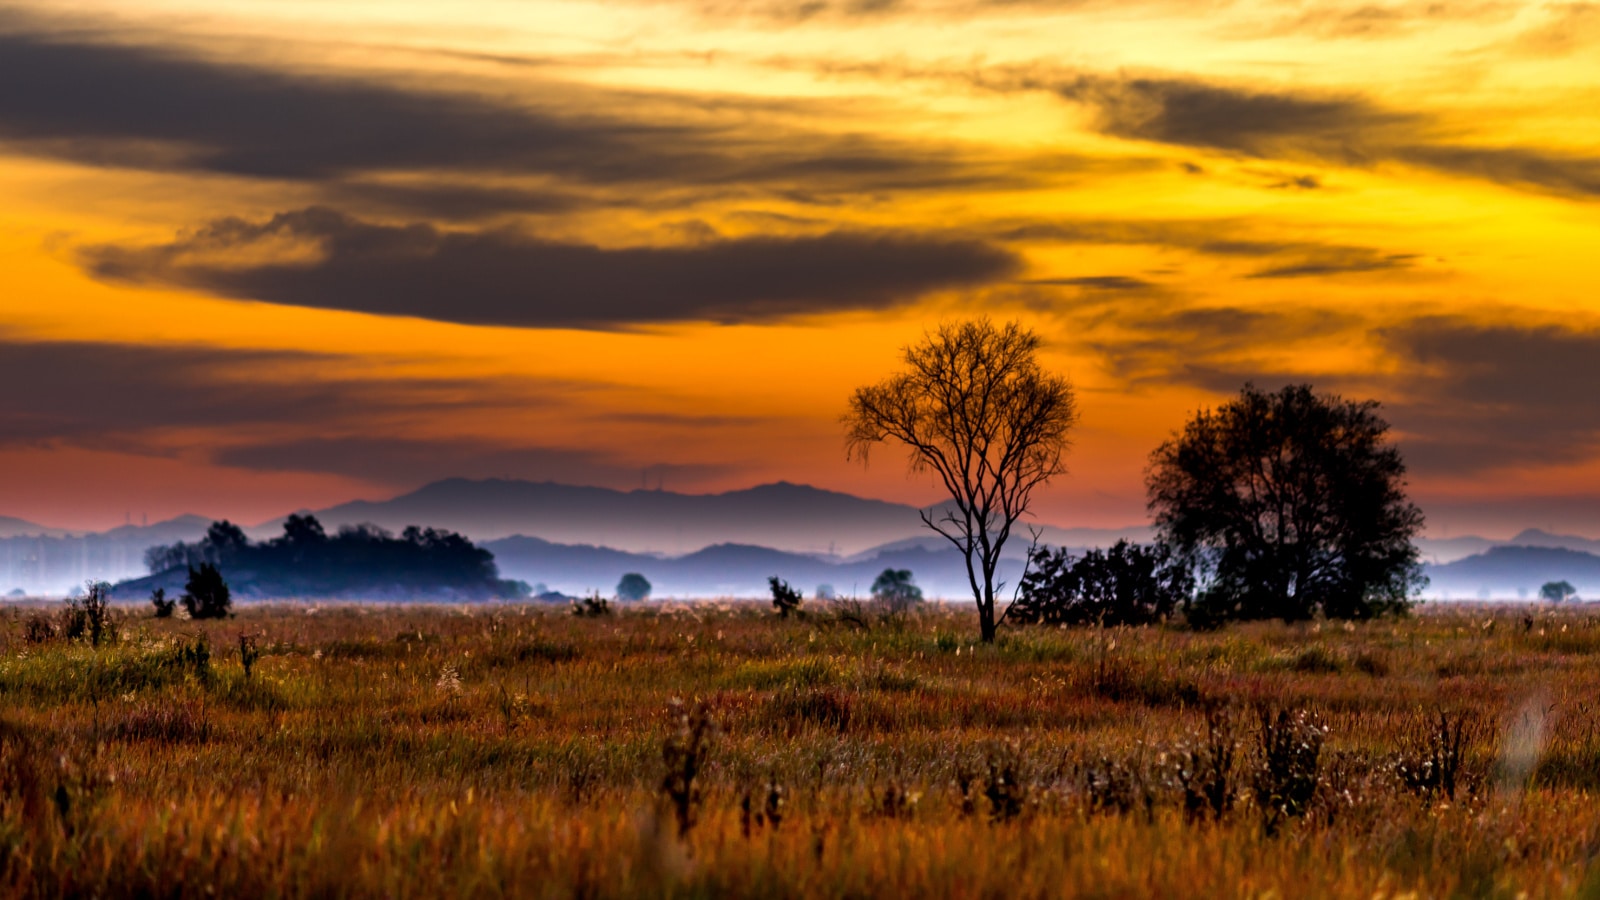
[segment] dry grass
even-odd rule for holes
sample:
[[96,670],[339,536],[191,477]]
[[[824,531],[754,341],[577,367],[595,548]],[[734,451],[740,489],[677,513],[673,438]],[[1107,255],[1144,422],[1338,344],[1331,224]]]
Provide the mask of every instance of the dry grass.
[[[28,611],[8,610],[0,620],[0,890],[13,895],[758,896],[1566,896],[1600,888],[1600,730],[1600,614],[1467,608],[1430,610],[1407,621],[1315,626],[1250,625],[1227,630],[1008,630],[996,647],[974,647],[975,617],[936,608],[859,625],[818,613],[782,621],[763,607],[704,605],[645,608],[589,618],[529,607],[245,607],[233,621],[199,623],[120,616],[117,640],[100,645],[29,636]],[[257,654],[246,677],[238,648]]]

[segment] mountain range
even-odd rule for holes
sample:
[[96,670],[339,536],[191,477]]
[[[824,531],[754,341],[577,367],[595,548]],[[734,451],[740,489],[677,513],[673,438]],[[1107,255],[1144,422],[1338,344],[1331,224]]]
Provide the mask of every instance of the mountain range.
[[[768,575],[780,575],[808,592],[825,582],[841,593],[863,593],[884,567],[911,568],[929,593],[961,595],[967,591],[963,566],[944,541],[926,530],[916,507],[783,482],[716,494],[698,495],[656,490],[618,490],[529,481],[448,479],[384,501],[358,501],[311,512],[328,528],[369,523],[396,531],[413,524],[456,530],[494,551],[503,575],[565,592],[610,591],[623,571],[641,571],[656,585],[657,595],[763,594]],[[198,540],[211,520],[193,514],[146,526],[125,525],[98,533],[75,533],[0,516],[0,593],[15,587],[29,594],[61,594],[89,579],[119,580],[144,575],[143,552],[152,545]],[[1574,557],[1490,552],[1498,548],[1537,547],[1587,555],[1600,553],[1600,540],[1529,529],[1506,541],[1469,536],[1418,540],[1436,596],[1475,597],[1487,590],[1496,597],[1537,590],[1552,565],[1581,562]],[[1107,545],[1120,538],[1149,540],[1151,528],[1141,525],[1120,529],[1040,527],[1042,544],[1079,549]],[[1030,538],[1024,529],[1009,544],[1008,555],[1018,570]],[[258,540],[281,533],[282,518],[246,528]],[[1590,588],[1581,567],[1562,577],[1599,596],[1600,579]]]

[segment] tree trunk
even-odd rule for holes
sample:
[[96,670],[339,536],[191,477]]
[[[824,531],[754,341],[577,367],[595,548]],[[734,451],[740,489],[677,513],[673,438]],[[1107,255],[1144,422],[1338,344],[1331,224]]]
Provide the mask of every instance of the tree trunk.
[[978,604],[980,620],[981,643],[990,644],[995,642],[997,627],[995,620],[995,605],[994,600],[991,595],[986,601]]

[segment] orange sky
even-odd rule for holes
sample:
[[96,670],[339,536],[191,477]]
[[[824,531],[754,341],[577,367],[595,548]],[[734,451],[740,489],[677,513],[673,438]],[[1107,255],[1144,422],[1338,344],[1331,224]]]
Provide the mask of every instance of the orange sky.
[[980,313],[1026,321],[1048,339],[1048,363],[1077,384],[1083,415],[1067,475],[1038,498],[1039,518],[1060,525],[1120,526],[1143,520],[1143,461],[1192,409],[1222,400],[1249,379],[1270,388],[1292,379],[1385,403],[1434,534],[1507,534],[1529,525],[1600,534],[1600,314],[1593,258],[1600,232],[1600,6],[1582,3],[1085,0],[633,0],[629,2],[231,0],[59,0],[0,8],[0,379],[0,513],[73,528],[193,512],[251,521],[358,497],[385,497],[439,477],[496,475],[700,492],[784,479],[915,503],[939,497],[884,454],[867,470],[845,461],[838,419],[850,390],[890,372],[900,347],[943,318]]

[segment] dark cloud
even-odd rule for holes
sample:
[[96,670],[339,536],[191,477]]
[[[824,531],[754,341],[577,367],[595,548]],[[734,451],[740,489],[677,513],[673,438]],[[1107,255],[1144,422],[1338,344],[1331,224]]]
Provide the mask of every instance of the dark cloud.
[[1592,457],[1600,447],[1600,404],[1595,403],[1594,388],[1600,381],[1600,332],[1548,327],[1478,324],[1460,318],[1426,318],[1380,332],[1387,348],[1407,366],[1396,392],[1409,399],[1393,403],[1395,423],[1408,432],[1407,455],[1422,470],[1458,474],[1511,465],[1571,462]]
[[378,437],[344,437],[265,442],[225,448],[217,453],[216,461],[224,465],[260,471],[330,473],[398,486],[412,486],[446,478],[514,478],[575,484],[635,486],[646,473],[652,485],[659,476],[676,482],[732,474],[734,468],[715,465],[654,465],[645,470],[602,451],[505,445],[467,438],[444,440],[389,439]]
[[1080,287],[1088,290],[1101,291],[1144,291],[1155,287],[1154,283],[1137,277],[1116,275],[1037,279],[1026,280],[1023,284],[1036,285]]
[[1063,81],[1056,89],[1062,97],[1095,109],[1098,130],[1118,137],[1227,151],[1262,158],[1309,158],[1346,165],[1368,165],[1376,160],[1367,144],[1375,133],[1421,125],[1419,117],[1385,111],[1355,95],[1314,95],[1284,92],[1260,91],[1184,78],[1082,76]]
[[[99,165],[307,181],[330,186],[328,200],[370,199],[379,207],[454,218],[508,211],[547,211],[575,201],[583,189],[615,188],[609,202],[642,202],[645,193],[685,188],[792,196],[796,190],[819,202],[835,194],[1027,183],[1034,177],[1008,161],[970,162],[958,148],[900,144],[859,135],[809,133],[790,124],[803,110],[769,101],[643,95],[552,81],[534,83],[517,99],[211,61],[168,49],[24,30],[0,17],[0,141],[17,151]],[[560,178],[563,191],[461,186],[465,175]],[[444,173],[450,186],[400,187],[370,177],[387,173]]]
[[[1248,381],[1267,388],[1308,381],[1323,391],[1383,401],[1385,417],[1393,424],[1410,469],[1422,475],[1464,476],[1504,468],[1571,463],[1594,458],[1600,451],[1600,406],[1594,402],[1594,385],[1600,384],[1600,331],[1502,323],[1490,325],[1454,317],[1426,317],[1371,332],[1381,350],[1394,359],[1394,368],[1367,372],[1288,371],[1264,359],[1278,358],[1295,341],[1326,341],[1330,335],[1365,333],[1361,321],[1331,313],[1302,310],[1282,313],[1214,307],[1132,320],[1126,338],[1096,342],[1116,373],[1133,383],[1182,384],[1230,395]],[[1263,346],[1279,352],[1263,358]]]
[[1091,338],[1088,344],[1118,377],[1132,384],[1182,384],[1226,392],[1236,391],[1247,379],[1264,384],[1284,381],[1283,376],[1249,370],[1248,362],[1258,356],[1263,347],[1281,349],[1304,341],[1325,340],[1328,336],[1349,329],[1355,321],[1346,314],[1311,308],[1268,310],[1221,306],[1174,309],[1165,304],[1149,303],[1142,306],[1123,304],[1104,311],[1085,323],[1088,328],[1107,336]]
[[[616,327],[632,323],[687,320],[744,321],[844,309],[889,307],[931,291],[982,284],[1012,275],[1021,265],[1013,254],[982,242],[894,233],[835,233],[795,237],[759,237],[698,243],[686,246],[609,248],[547,241],[509,230],[449,232],[424,224],[401,226],[371,224],[322,207],[281,214],[264,223],[225,219],[164,245],[146,248],[92,247],[80,252],[85,268],[97,278],[123,283],[168,285],[272,303],[490,325]],[[315,258],[251,263],[245,253],[286,243],[311,250]]]
[[1382,253],[1364,248],[1332,248],[1309,254],[1299,262],[1266,268],[1252,273],[1247,277],[1254,279],[1277,279],[1332,276],[1341,274],[1364,273],[1409,268],[1418,258],[1417,254]]
[[[390,436],[394,423],[422,419],[438,424],[464,409],[525,414],[580,401],[598,385],[572,381],[518,379],[353,378],[339,373],[352,359],[298,352],[76,342],[0,342],[0,380],[17,388],[0,392],[0,446],[82,447],[112,452],[165,456],[194,454],[217,464],[260,471],[291,471],[341,475],[403,487],[449,476],[546,478],[577,483],[632,484],[640,477],[638,468],[604,453],[531,446],[459,435],[443,441]],[[661,468],[658,473],[679,479],[727,472],[713,466]],[[358,368],[372,375],[373,360],[367,359]]]
[[1212,256],[1267,260],[1271,263],[1245,276],[1256,279],[1276,279],[1393,271],[1412,268],[1420,258],[1420,254],[1387,252],[1373,248],[1305,240],[1264,239],[1257,236],[1260,227],[1246,220],[1068,220],[1002,224],[991,228],[995,239],[1014,242],[1122,245],[1145,245],[1176,248]]
[[1081,76],[1062,78],[1054,88],[1062,98],[1095,109],[1097,130],[1117,137],[1216,150],[1255,158],[1306,161],[1355,167],[1394,163],[1580,198],[1600,197],[1600,157],[1521,147],[1488,146],[1460,142],[1444,136],[1447,129],[1437,120],[1420,114],[1387,110],[1361,96],[1283,91],[1265,91],[1184,78]]
[[596,197],[565,190],[453,183],[443,181],[403,183],[350,181],[330,185],[325,189],[329,197],[343,204],[406,216],[443,220],[472,220],[504,214],[559,214],[593,206],[599,201]]
[[251,427],[340,427],[387,414],[447,411],[469,396],[480,402],[535,405],[539,394],[556,392],[558,385],[515,385],[447,380],[382,381],[329,374],[340,358],[289,351],[231,350],[201,346],[173,346],[67,342],[0,342],[0,382],[11,387],[0,392],[0,444],[67,444],[147,451],[159,444],[159,433],[180,429],[243,429]]

